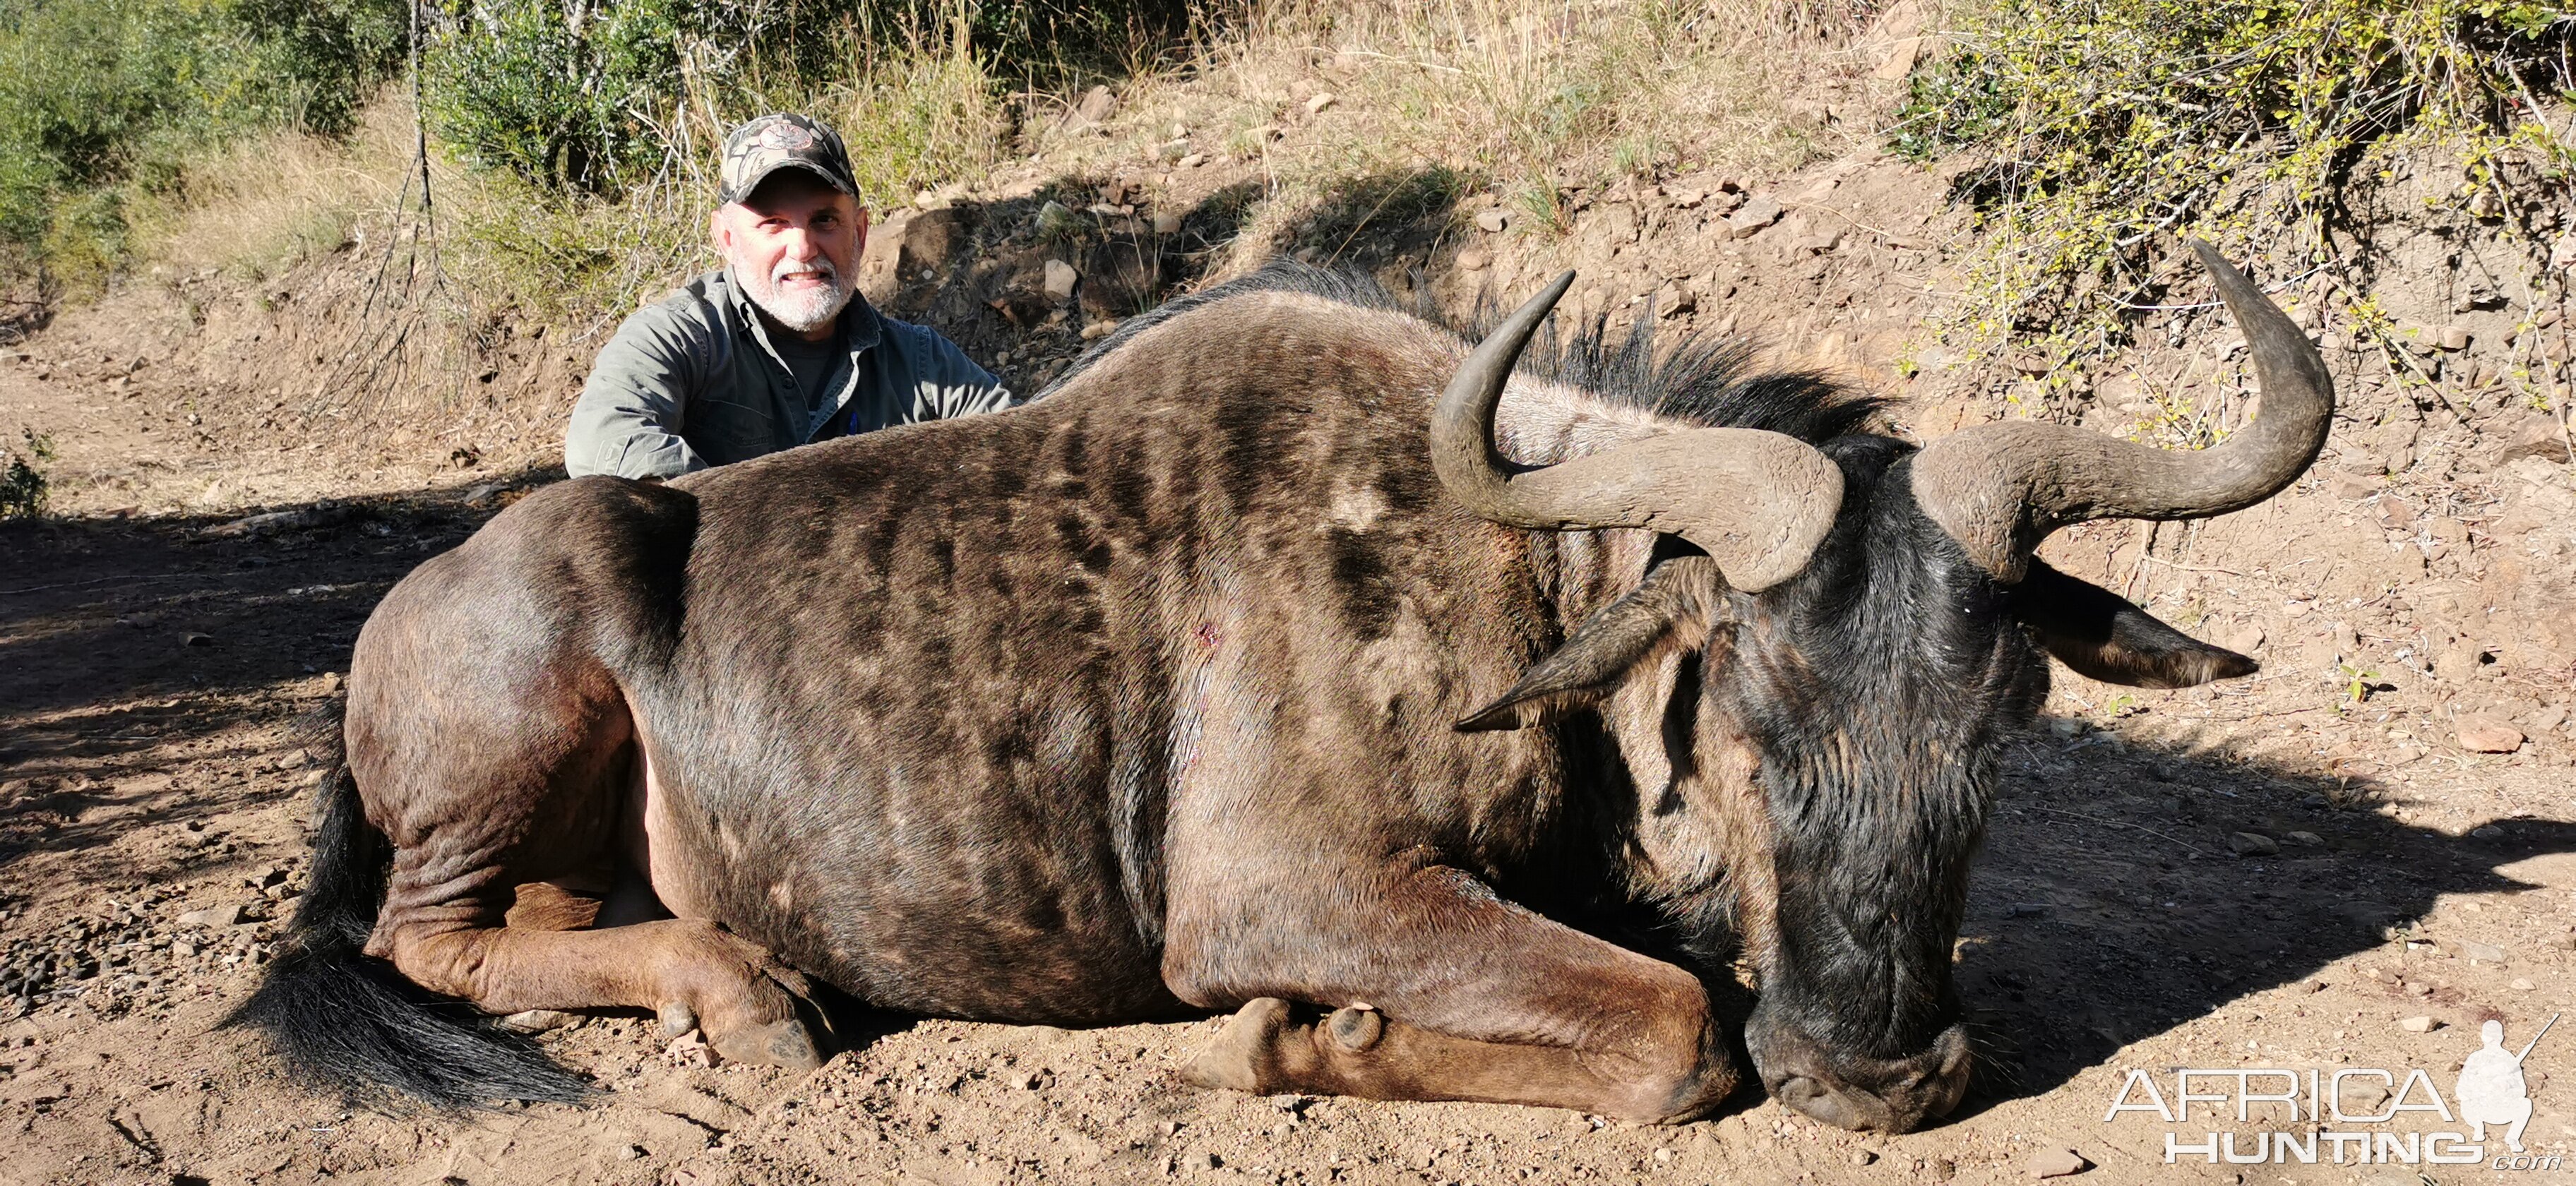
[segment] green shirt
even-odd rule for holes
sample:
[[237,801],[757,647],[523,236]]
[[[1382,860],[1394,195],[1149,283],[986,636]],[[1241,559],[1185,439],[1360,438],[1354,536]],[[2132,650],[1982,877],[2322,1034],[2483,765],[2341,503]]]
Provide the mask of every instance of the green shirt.
[[569,473],[664,478],[743,460],[821,439],[896,425],[1000,410],[1015,401],[1001,382],[933,330],[884,317],[858,295],[841,314],[836,352],[811,380],[773,345],[763,321],[727,271],[707,273],[627,318],[597,358],[566,430],[566,462]]

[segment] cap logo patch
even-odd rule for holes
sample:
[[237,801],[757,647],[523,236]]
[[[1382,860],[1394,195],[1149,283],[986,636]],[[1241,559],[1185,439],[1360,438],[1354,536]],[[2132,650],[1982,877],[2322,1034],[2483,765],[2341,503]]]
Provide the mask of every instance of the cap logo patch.
[[814,146],[814,136],[804,128],[782,121],[763,129],[759,134],[762,145],[767,148],[788,151],[801,151]]

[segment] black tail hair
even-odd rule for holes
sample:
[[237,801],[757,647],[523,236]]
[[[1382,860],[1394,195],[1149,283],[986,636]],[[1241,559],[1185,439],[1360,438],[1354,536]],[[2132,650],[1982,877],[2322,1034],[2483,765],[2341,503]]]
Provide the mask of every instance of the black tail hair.
[[319,823],[310,880],[291,924],[288,940],[255,993],[222,1020],[221,1027],[246,1025],[264,1032],[296,1075],[356,1102],[393,1104],[403,1095],[445,1109],[476,1106],[500,1099],[576,1102],[590,1091],[584,1080],[550,1060],[533,1041],[507,1031],[465,1003],[430,993],[363,951],[382,901],[391,853],[386,838],[366,821],[358,789],[349,769],[342,730],[346,702],[336,699],[302,724],[305,747],[323,762],[324,777],[318,792]]

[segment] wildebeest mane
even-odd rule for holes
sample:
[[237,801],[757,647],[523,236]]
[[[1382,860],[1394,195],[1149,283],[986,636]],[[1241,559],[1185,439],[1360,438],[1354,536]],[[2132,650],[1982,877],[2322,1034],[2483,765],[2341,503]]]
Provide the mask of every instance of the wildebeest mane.
[[[1885,405],[1813,370],[1759,371],[1754,368],[1755,343],[1745,338],[1694,332],[1660,353],[1651,307],[1622,336],[1612,333],[1605,313],[1565,334],[1553,317],[1519,362],[1518,373],[1584,390],[1605,401],[1702,426],[1764,429],[1816,443],[1866,431]],[[1243,277],[1174,299],[1125,322],[1078,358],[1039,398],[1068,382],[1099,360],[1155,325],[1229,297],[1258,292],[1298,293],[1360,308],[1412,315],[1470,342],[1478,340],[1507,312],[1489,292],[1464,321],[1446,315],[1419,285],[1414,299],[1397,296],[1368,274],[1279,259]]]

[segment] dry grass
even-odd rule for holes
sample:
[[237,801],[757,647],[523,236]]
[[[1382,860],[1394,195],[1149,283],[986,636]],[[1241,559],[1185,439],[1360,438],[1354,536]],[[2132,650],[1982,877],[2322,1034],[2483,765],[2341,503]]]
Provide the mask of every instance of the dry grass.
[[187,170],[186,201],[137,213],[141,257],[184,272],[210,268],[255,278],[348,243],[363,222],[390,220],[412,151],[412,119],[407,97],[391,96],[369,108],[359,128],[343,141],[284,131],[268,134]]
[[[826,115],[846,134],[863,186],[879,206],[903,204],[917,191],[978,181],[1020,149],[1042,154],[1049,171],[1075,173],[1179,156],[1171,128],[1187,127],[1190,141],[1256,164],[1264,190],[1236,246],[1233,268],[1257,263],[1329,196],[1361,179],[1432,178],[1443,192],[1489,187],[1541,234],[1563,225],[1563,190],[1634,175],[1706,170],[1769,171],[1793,167],[1866,130],[1826,130],[1792,112],[1820,104],[1826,79],[1860,72],[1842,46],[1877,6],[1867,0],[1258,0],[1234,23],[1204,31],[1196,44],[1117,83],[1124,101],[1106,136],[1035,117],[1013,144],[1011,106],[1041,113],[1071,106],[1074,95],[1011,95],[966,46],[964,6],[948,6],[903,27],[846,29],[847,67],[831,82],[778,85],[697,77],[654,122],[669,151],[665,170],[612,199],[543,193],[505,174],[473,174],[433,161],[446,270],[474,306],[516,305],[577,324],[614,318],[713,260],[703,240],[721,129],[760,110],[803,109]],[[174,266],[263,274],[394,225],[413,134],[408,96],[396,91],[342,144],[280,134],[191,171],[187,206],[159,212],[147,229],[152,254]],[[1335,97],[1320,113],[1308,106],[1321,93]]]
[[[1418,175],[1438,170],[1494,191],[1542,233],[1563,227],[1565,188],[1664,172],[1786,169],[1838,146],[1841,135],[1793,117],[1795,109],[1821,107],[1822,79],[1858,72],[1842,45],[1874,6],[1749,0],[1265,0],[1236,28],[1206,37],[1184,65],[1132,82],[1109,143],[1060,131],[1041,143],[1053,160],[1097,163],[1121,157],[1170,158],[1172,126],[1262,167],[1269,194],[1240,239],[1238,267],[1275,247],[1280,229],[1302,220],[1321,197],[1355,178]],[[1333,102],[1319,113],[1307,105],[1327,93]]]

